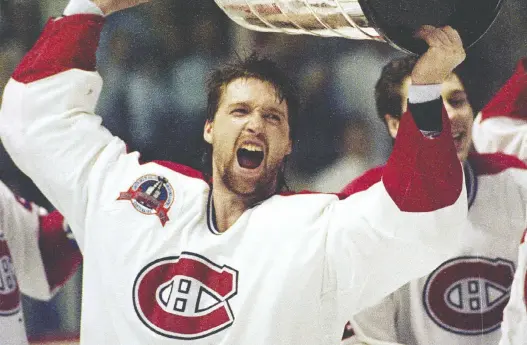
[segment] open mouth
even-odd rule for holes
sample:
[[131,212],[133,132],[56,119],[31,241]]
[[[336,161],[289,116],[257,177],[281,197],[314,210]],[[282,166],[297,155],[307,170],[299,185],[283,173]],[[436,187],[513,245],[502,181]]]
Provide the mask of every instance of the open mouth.
[[252,170],[257,168],[263,163],[264,153],[262,148],[256,145],[248,144],[243,146],[237,150],[237,156],[238,164],[243,168]]

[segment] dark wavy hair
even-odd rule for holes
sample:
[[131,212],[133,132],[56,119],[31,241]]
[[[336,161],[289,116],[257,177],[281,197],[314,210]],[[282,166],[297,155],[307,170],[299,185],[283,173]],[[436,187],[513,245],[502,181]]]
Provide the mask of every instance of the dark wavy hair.
[[[270,59],[264,57],[260,57],[254,53],[246,58],[239,58],[233,62],[228,64],[223,67],[213,71],[207,82],[207,95],[208,93],[206,121],[213,121],[217,112],[222,97],[226,87],[232,82],[238,79],[247,79],[252,78],[267,82],[273,85],[281,102],[286,100],[288,111],[288,117],[291,140],[295,137],[299,112],[300,103],[296,87],[292,81],[278,65]],[[210,177],[212,173],[212,145],[205,143],[202,159],[202,172]],[[287,189],[284,172],[280,171],[278,178],[278,190]]]
[[[375,86],[375,95],[377,114],[380,119],[385,122],[384,115],[389,114],[397,118],[402,117],[402,102],[403,104],[402,88],[404,80],[411,75],[413,69],[418,61],[418,56],[408,56],[394,59],[384,66],[382,70],[381,75]],[[462,84],[466,86],[466,74],[462,64],[453,71],[459,78]]]

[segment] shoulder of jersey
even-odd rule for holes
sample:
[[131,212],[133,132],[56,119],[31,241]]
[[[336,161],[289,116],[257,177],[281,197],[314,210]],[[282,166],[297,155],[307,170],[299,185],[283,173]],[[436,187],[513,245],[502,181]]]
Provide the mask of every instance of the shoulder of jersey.
[[344,198],[356,193],[366,190],[375,184],[381,181],[384,169],[384,166],[380,166],[369,170],[362,175],[350,182],[339,194],[340,198]]
[[493,175],[498,174],[512,168],[518,169],[527,170],[527,165],[522,161],[516,157],[502,153],[491,153],[485,154],[475,153],[471,153],[468,158],[468,160],[475,173],[477,176],[486,175]]
[[199,171],[190,167],[177,163],[169,161],[152,161],[152,163],[159,165],[181,174],[188,177],[197,179],[202,180],[208,183],[210,182],[209,178],[206,175]]

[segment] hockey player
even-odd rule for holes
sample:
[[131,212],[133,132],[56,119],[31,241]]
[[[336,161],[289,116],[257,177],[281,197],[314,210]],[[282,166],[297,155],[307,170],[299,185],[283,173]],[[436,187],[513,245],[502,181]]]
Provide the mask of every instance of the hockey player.
[[[527,161],[527,75],[526,71],[527,59],[522,59],[517,65],[516,71],[478,116],[475,121],[473,129],[473,139],[476,149],[482,152],[504,152],[516,156],[523,161]],[[518,263],[510,294],[510,299],[504,311],[503,321],[501,326],[502,336],[499,345],[522,345],[527,343],[527,233],[522,237],[518,255]]]
[[[497,344],[501,336],[500,327],[504,308],[507,303],[515,270],[517,266],[518,240],[527,226],[527,166],[515,157],[502,154],[482,154],[471,152],[472,144],[471,136],[474,114],[459,74],[454,72],[442,85],[443,102],[452,124],[452,133],[459,158],[463,163],[469,204],[468,223],[461,231],[461,245],[454,257],[442,263],[427,275],[408,283],[387,297],[380,303],[355,316],[345,331],[344,344],[367,344],[371,345],[392,344],[422,345],[429,344],[470,345]],[[416,61],[412,56],[394,60],[384,67],[375,90],[378,114],[385,122],[392,137],[397,138],[400,115],[405,111],[410,75]],[[345,188],[345,194],[354,193],[357,188],[364,188],[380,178],[383,167],[371,170]]]
[[75,242],[67,237],[67,229],[63,217],[56,211],[49,214],[43,209],[16,196],[0,181],[0,345],[28,345],[21,302],[21,293],[40,300],[49,300],[76,270],[81,261],[81,255]]
[[[7,85],[0,113],[0,133],[7,149],[16,162],[68,219],[84,255],[81,343],[85,344],[285,344],[333,344],[338,341],[347,311],[360,311],[411,279],[421,276],[446,259],[455,246],[466,216],[467,206],[462,170],[450,134],[450,124],[437,101],[439,94],[410,91],[411,105],[400,126],[400,145],[396,145],[381,182],[341,201],[334,195],[280,195],[284,159],[290,152],[298,118],[296,95],[287,78],[271,61],[252,58],[229,65],[213,74],[209,86],[208,117],[204,127],[203,139],[210,144],[212,180],[189,168],[169,162],[140,163],[138,153],[127,153],[125,144],[104,128],[94,110],[101,87],[101,78],[95,71],[95,53],[105,14],[138,4],[135,0],[71,1],[63,18],[50,20],[37,44],[21,62]],[[428,28],[419,34],[431,46],[412,73],[416,84],[439,84],[465,57],[461,40],[453,28]]]

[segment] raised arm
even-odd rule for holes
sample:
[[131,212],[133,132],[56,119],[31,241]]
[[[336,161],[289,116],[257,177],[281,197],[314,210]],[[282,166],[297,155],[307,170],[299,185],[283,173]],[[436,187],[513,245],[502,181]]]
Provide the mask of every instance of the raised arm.
[[480,113],[474,122],[473,131],[473,141],[477,152],[486,153],[501,152],[516,156],[524,161],[527,160],[527,76],[526,69],[527,59],[522,59],[517,65],[516,71],[511,77]]
[[57,211],[49,214],[43,209],[14,195],[4,184],[0,182],[0,234],[4,236],[12,259],[20,290],[31,297],[44,300],[51,298],[57,289],[62,286],[75,271],[81,261],[81,255],[74,241],[68,238],[64,219]]
[[[67,8],[65,17],[49,20],[40,38],[16,69],[4,92],[0,117],[0,133],[2,141],[14,161],[35,183],[46,196],[66,217],[74,230],[77,241],[82,248],[84,244],[84,230],[88,212],[96,203],[105,185],[106,177],[112,170],[125,169],[129,165],[138,165],[137,154],[127,154],[125,144],[101,126],[101,118],[93,113],[102,85],[101,78],[95,70],[95,55],[104,20],[100,10],[88,0],[73,0]],[[125,2],[115,2],[123,8]],[[132,5],[132,1],[126,1],[127,5]]]
[[[347,317],[375,303],[407,282],[424,275],[450,256],[455,247],[467,216],[467,201],[463,181],[462,167],[457,157],[452,138],[450,124],[445,111],[441,111],[441,103],[438,99],[422,104],[412,104],[402,117],[399,127],[394,149],[391,156],[383,170],[375,172],[377,178],[369,176],[362,177],[351,195],[336,204],[332,210],[327,245],[327,251],[329,272],[327,288],[335,288],[339,293],[341,310]],[[418,84],[434,84],[447,77],[465,57],[458,34],[450,43],[432,42],[431,47],[416,66],[412,78],[418,79]],[[432,137],[423,136],[423,125],[416,125],[417,117],[422,124],[426,117],[424,113],[428,115],[427,124],[436,124],[425,130],[436,134]]]

